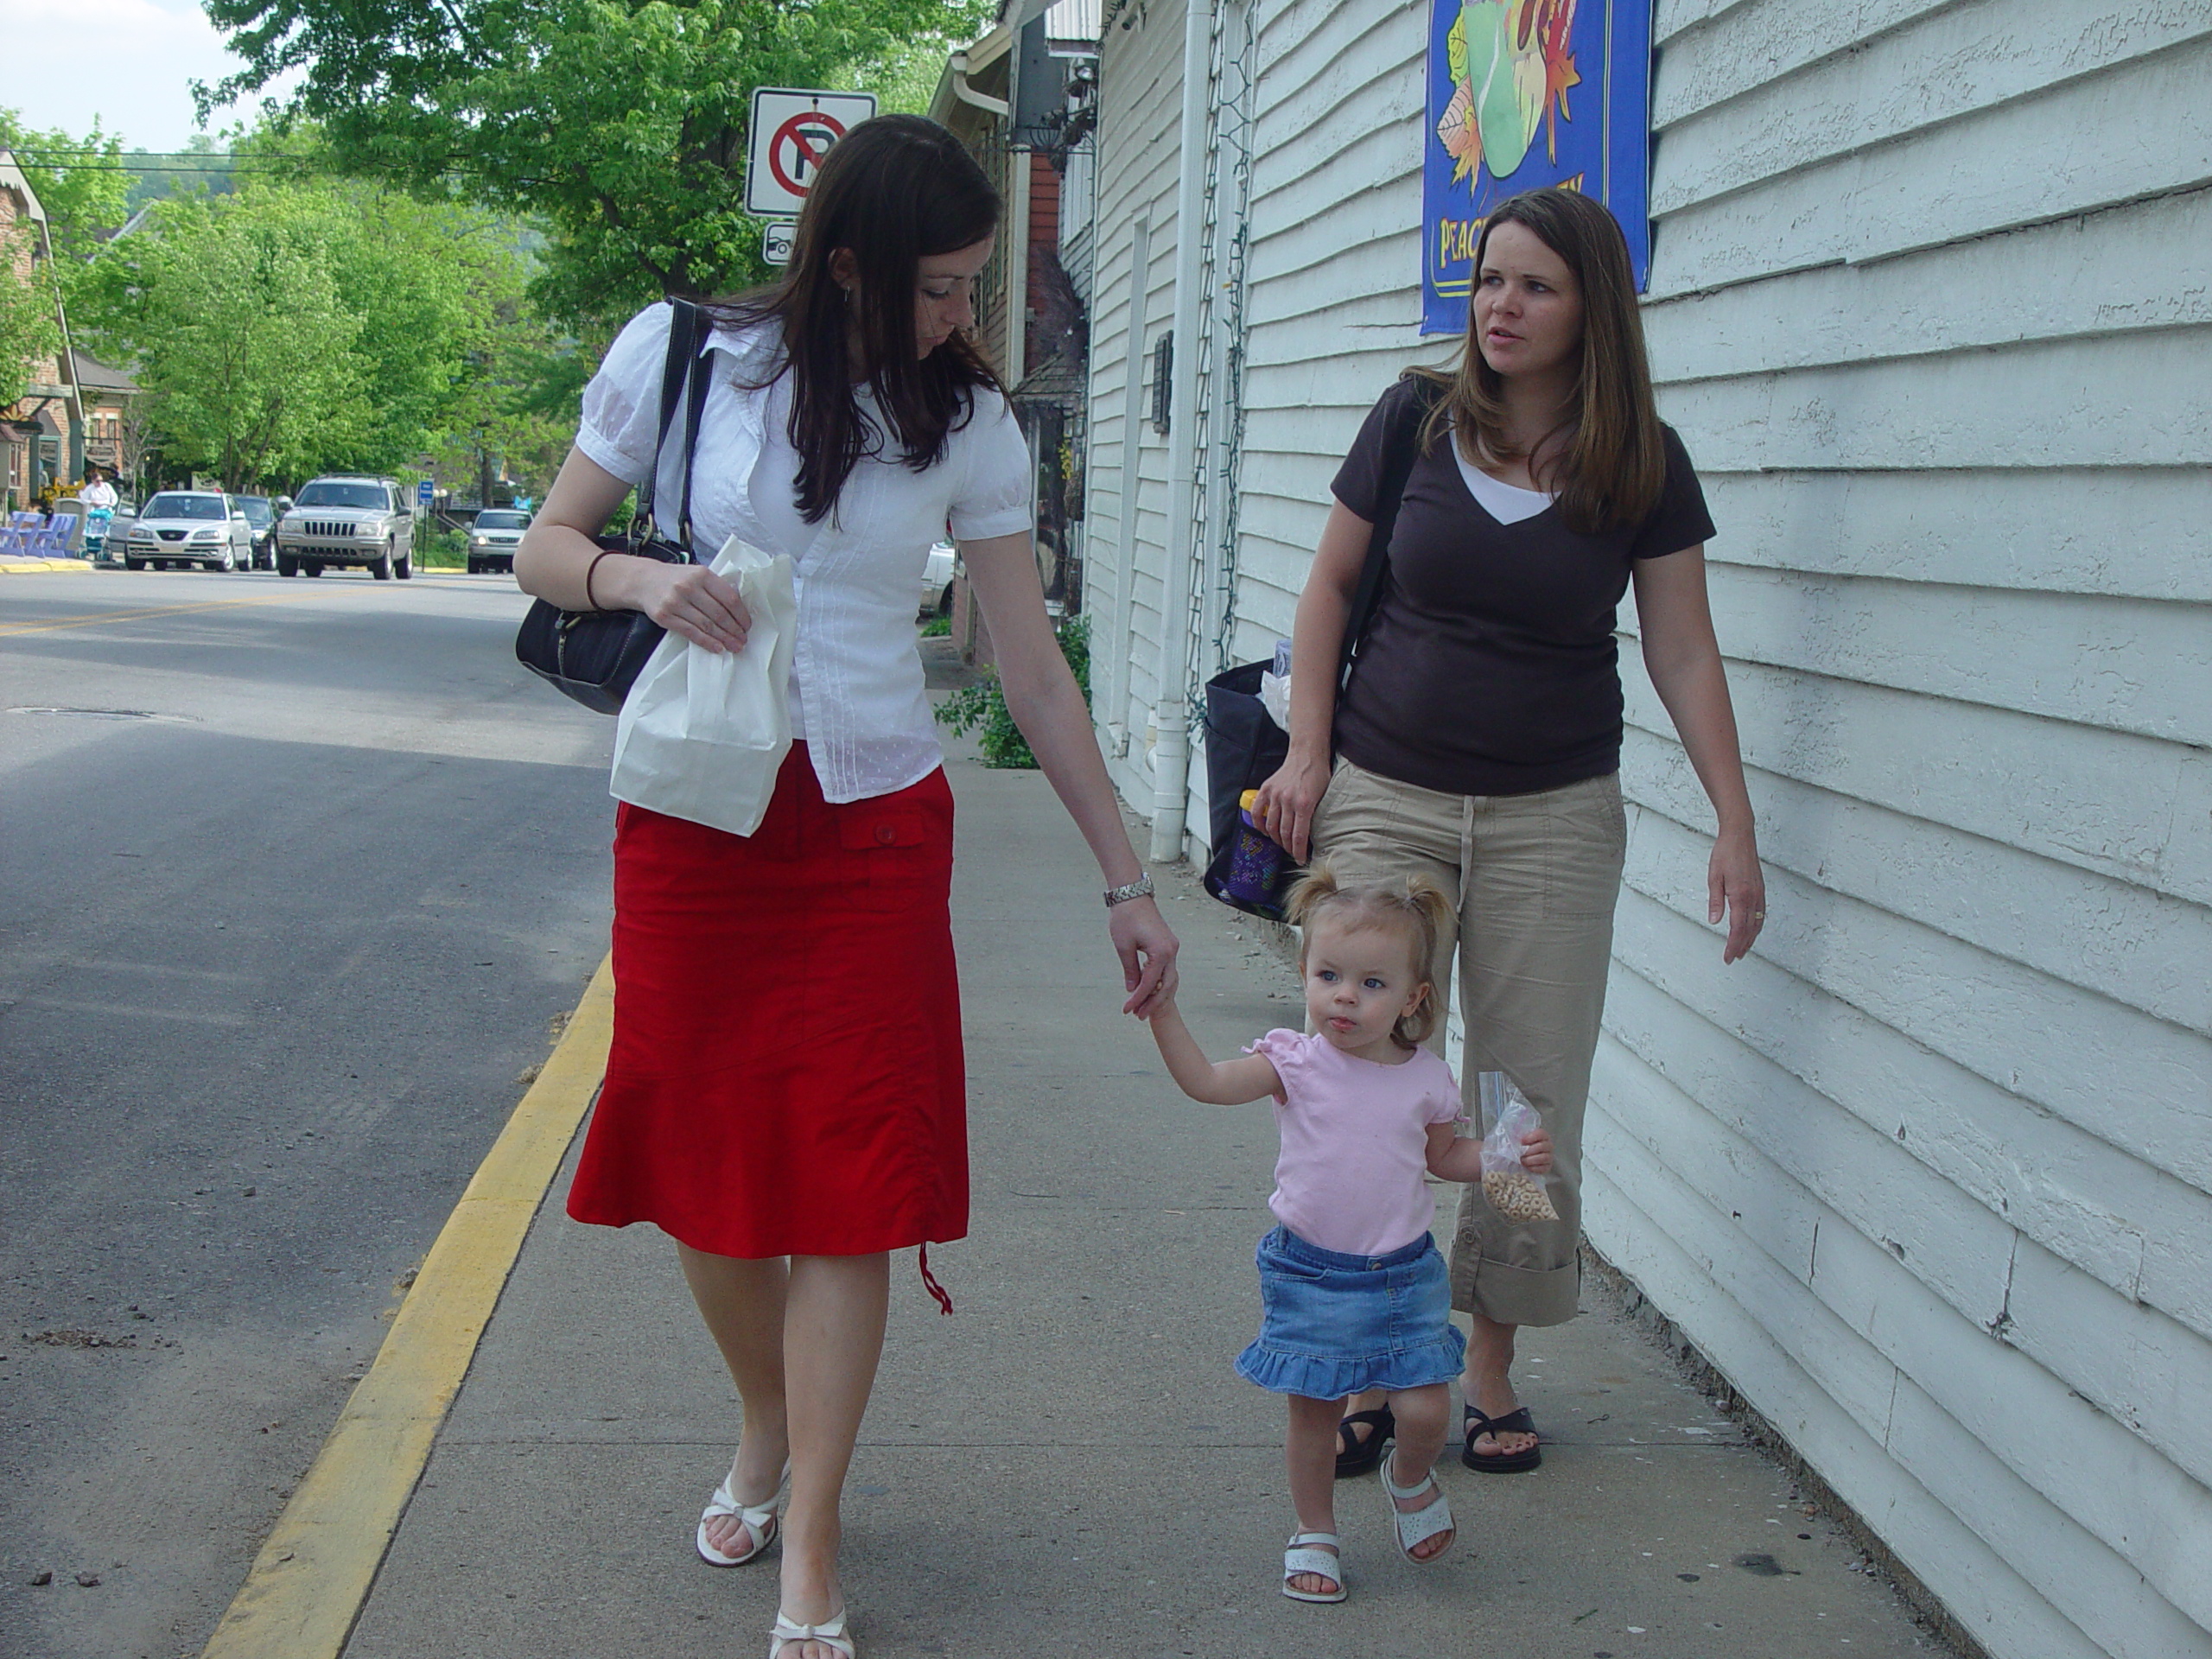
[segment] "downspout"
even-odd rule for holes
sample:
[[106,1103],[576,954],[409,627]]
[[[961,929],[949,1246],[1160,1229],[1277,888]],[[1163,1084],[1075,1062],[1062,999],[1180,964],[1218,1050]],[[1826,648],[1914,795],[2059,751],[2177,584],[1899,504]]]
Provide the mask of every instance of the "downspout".
[[1205,149],[1213,0],[1186,0],[1177,211],[1173,359],[1171,372],[1168,515],[1154,724],[1154,798],[1149,860],[1162,864],[1183,855],[1190,754],[1185,675],[1189,649],[1189,610],[1194,565],[1193,516],[1197,505],[1198,435],[1196,418],[1203,226],[1201,223],[1205,170],[1211,163]]
[[951,54],[949,60],[954,95],[959,101],[1002,119],[1009,115],[1008,102],[973,90],[967,79],[969,61],[965,50]]

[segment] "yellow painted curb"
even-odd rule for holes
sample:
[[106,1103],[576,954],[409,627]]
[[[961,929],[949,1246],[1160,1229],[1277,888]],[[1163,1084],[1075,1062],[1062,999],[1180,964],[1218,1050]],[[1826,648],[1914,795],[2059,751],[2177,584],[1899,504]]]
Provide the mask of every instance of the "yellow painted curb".
[[377,1356],[276,1523],[204,1652],[204,1659],[337,1659],[348,1639],[545,1192],[555,1177],[604,1071],[611,1036],[613,997],[611,962],[603,962],[574,1012],[563,1037],[475,1174],[437,1237]]
[[21,560],[0,562],[0,575],[54,574],[78,572],[92,574],[95,568],[92,563],[83,560],[65,559],[50,561],[40,560]]

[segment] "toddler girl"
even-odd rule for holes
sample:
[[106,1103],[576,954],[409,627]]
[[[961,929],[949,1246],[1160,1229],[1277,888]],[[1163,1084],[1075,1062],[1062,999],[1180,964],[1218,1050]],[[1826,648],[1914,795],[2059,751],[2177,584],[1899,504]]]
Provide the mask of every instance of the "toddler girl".
[[[1380,1465],[1400,1549],[1416,1563],[1437,1560],[1454,1539],[1452,1513],[1432,1470],[1447,1433],[1448,1382],[1462,1370],[1465,1339],[1450,1323],[1446,1268],[1427,1230],[1433,1209],[1422,1172],[1459,1183],[1481,1179],[1481,1142],[1455,1137],[1460,1098],[1447,1065],[1420,1046],[1439,1014],[1428,970],[1449,903],[1434,885],[1419,878],[1391,886],[1339,887],[1326,865],[1316,865],[1293,890],[1287,913],[1304,928],[1300,961],[1313,1034],[1272,1030],[1240,1058],[1217,1064],[1205,1058],[1171,1000],[1151,1015],[1152,1029],[1172,1076],[1192,1099],[1224,1105],[1274,1096],[1281,1142],[1270,1208],[1280,1224],[1258,1246],[1263,1314],[1259,1338],[1236,1361],[1240,1376],[1289,1397],[1286,1461],[1299,1527],[1285,1554],[1283,1594],[1301,1601],[1340,1602],[1347,1594],[1332,1513],[1338,1426],[1347,1395],[1387,1389],[1398,1430],[1395,1451]],[[1550,1136],[1539,1129],[1526,1139],[1522,1164],[1539,1174],[1551,1168]]]

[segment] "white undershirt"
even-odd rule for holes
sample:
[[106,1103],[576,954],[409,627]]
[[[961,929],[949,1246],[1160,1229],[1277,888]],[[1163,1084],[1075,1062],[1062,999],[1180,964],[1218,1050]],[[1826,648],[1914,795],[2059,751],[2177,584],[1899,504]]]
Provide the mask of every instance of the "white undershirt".
[[1554,497],[1546,492],[1525,489],[1497,480],[1471,464],[1455,442],[1452,450],[1470,494],[1502,525],[1509,525],[1533,518],[1552,505]]

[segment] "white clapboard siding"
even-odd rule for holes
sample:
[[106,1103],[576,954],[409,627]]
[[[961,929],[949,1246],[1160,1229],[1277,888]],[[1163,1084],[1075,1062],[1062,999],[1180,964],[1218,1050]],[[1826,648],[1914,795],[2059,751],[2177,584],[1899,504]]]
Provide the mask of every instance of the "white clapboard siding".
[[[2212,1189],[2212,1102],[2198,1084],[2212,1072],[2212,1039],[2116,1002],[2066,993],[2045,975],[1775,868],[1768,872],[1768,918],[1760,952],[1910,1038],[2145,1160]],[[1707,841],[1653,813],[1639,820],[1630,853],[1629,885],[1702,919]]]
[[[1942,830],[1869,802],[1770,773],[1756,774],[1761,854],[1765,862],[2050,975],[2072,988],[2132,1006],[2201,1035],[2212,1034],[2212,912],[2123,880],[2069,870],[2058,876],[2037,856],[1965,831]],[[1630,727],[1624,737],[1623,770],[1640,803],[1703,835],[1711,830],[1712,811],[1673,735]]]
[[2212,603],[2212,567],[2198,540],[2212,516],[2212,472],[2202,466],[2016,468],[1744,471],[1735,457],[1701,442],[1694,454],[1719,533],[1711,550],[1732,563],[1840,575],[1859,575],[2060,594],[2098,594],[2195,603]]
[[[1993,1650],[2035,1656],[2079,1650],[2135,1659],[2164,1659],[2201,1652],[2202,1633],[2158,1581],[2161,1574],[2178,1579],[2184,1599],[2200,1593],[2202,1575],[2171,1572],[2172,1539],[2145,1540],[2152,1571],[2125,1549],[2083,1531],[2063,1503],[2054,1502],[2003,1455],[2021,1446],[2037,1467],[2069,1461],[2075,1484],[2124,1491],[2143,1452],[2091,1406],[2056,1388],[2022,1357],[1923,1300],[1886,1273],[1887,1254],[1844,1227],[1810,1287],[1742,1237],[1729,1213],[1615,1120],[1599,1113],[1592,1123],[1592,1144],[1607,1149],[1605,1173],[1590,1178],[1592,1208],[1638,1229],[1707,1243],[1683,1262],[1634,1259],[1683,1302],[1694,1340],[1720,1306],[1742,1311],[1802,1376],[1796,1392],[1840,1406],[1860,1436],[1887,1447],[1897,1470],[1916,1482],[1967,1488],[1978,1533],[2017,1575],[2039,1588],[2029,1601],[2049,1608],[2041,1634],[2008,1647],[1991,1639],[2004,1611],[1983,1606],[1969,1587],[1947,1583],[1955,1563],[1936,1554],[1915,1554],[1948,1605]],[[1872,1471],[1848,1456],[1849,1440],[1810,1397],[1793,1434],[1863,1516],[1885,1509],[1853,1487]],[[1918,1382],[1885,1348],[1914,1358],[1935,1355],[1936,1387]],[[1764,1382],[1758,1345],[1736,1336],[1754,1387]],[[2067,1461],[2037,1454],[2037,1437],[2055,1434],[2075,1455]],[[1912,1416],[1910,1450],[1896,1446],[1901,1413]],[[2065,1539],[2064,1573],[2052,1572],[2050,1544]],[[2093,1645],[2077,1648],[2062,1639],[2069,1624]],[[1994,1372],[1980,1389],[1964,1380]],[[1699,1282],[1726,1293],[1713,1299]]]
[[1929,249],[1861,267],[1826,265],[1777,276],[1767,282],[1683,295],[1644,308],[1647,342],[1654,354],[1681,366],[1676,381],[1899,357],[1913,358],[2056,338],[2081,340],[2212,322],[2212,192],[2199,191],[2172,200],[2142,201]]
[[[2212,863],[2196,817],[2203,811],[2203,752],[2156,740],[2081,728],[2010,711],[1737,662],[1729,671],[1746,759],[1766,769],[2101,874],[2132,879],[2198,904],[2212,901]],[[1670,725],[1647,680],[1632,671],[1623,677],[1630,721],[1662,734]]]
[[[1093,713],[1101,727],[1125,733],[1123,750],[1108,753],[1116,784],[1130,799],[1148,802],[1151,787],[1146,728],[1159,689],[1161,592],[1167,518],[1166,448],[1149,423],[1151,349],[1172,321],[1183,6],[1177,0],[1145,7],[1135,27],[1109,29],[1102,43],[1100,115],[1092,175],[1096,215],[1090,363],[1085,585],[1095,626],[1112,631],[1092,639],[1093,662],[1100,665]],[[1141,217],[1150,223],[1146,270],[1132,271],[1135,226]],[[1141,390],[1134,431],[1128,422],[1129,376]],[[1132,314],[1141,311],[1141,338],[1131,338]]]
[[2212,62],[2212,41],[2202,40],[1949,120],[1915,134],[1770,175],[1750,174],[1726,193],[1674,182],[1669,143],[1662,142],[1653,156],[1653,209],[1662,219],[1655,233],[1652,293],[1661,296],[1824,264],[1862,262],[2198,186],[2212,177],[2212,102],[2201,95]]
[[[1586,1230],[1617,1241],[1607,1252],[1706,1353],[1728,1355],[1730,1381],[1747,1397],[1766,1402],[1769,1421],[1913,1569],[1955,1618],[1993,1653],[2048,1659],[2109,1659],[2107,1651],[2053,1608],[2037,1586],[2048,1577],[2048,1559],[2018,1573],[1992,1547],[1980,1528],[1957,1518],[1992,1508],[2020,1522],[2037,1502],[1997,1460],[1955,1430],[1923,1437],[1942,1444],[1942,1454],[1904,1461],[1897,1447],[1898,1414],[1910,1387],[1892,1376],[1892,1411],[1884,1428],[1872,1433],[1844,1408],[1829,1366],[1807,1366],[1796,1351],[1822,1343],[1833,1351],[1855,1343],[1853,1334],[1825,1311],[1743,1294],[1716,1294],[1713,1262],[1675,1241],[1713,1235],[1717,1219],[1668,1201],[1664,1188],[1650,1211],[1627,1197],[1653,1189],[1603,1116],[1593,1119],[1584,1193]],[[1962,1476],[1983,1501],[1945,1507],[1940,1484]],[[2075,1551],[2077,1535],[2062,1523],[2053,1532]]]
[[[1707,574],[1768,868],[1767,930],[1752,957],[1726,968],[1705,911],[1712,810],[1639,661],[1634,605],[1621,614],[1630,842],[1586,1153],[1586,1230],[1997,1659],[2212,1656],[2212,0],[1657,0],[1649,340],[1662,410],[1695,458],[1717,526]],[[1339,460],[1374,400],[1407,364],[1444,361],[1455,342],[1418,337],[1424,7],[1257,0],[1233,653],[1249,658],[1288,632]],[[1118,418],[1118,368],[1094,370],[1094,429]],[[1155,227],[1172,218],[1173,157],[1151,174]],[[1158,583],[1140,564],[1138,626],[1155,631]],[[1172,108],[1123,146],[1173,145]],[[1127,324],[1102,283],[1097,339]],[[1146,537],[1165,531],[1165,485],[1146,501]],[[1108,39],[1111,64],[1159,48]],[[1170,0],[1135,34],[1181,24]]]
[[[1796,572],[1716,567],[1710,578],[1716,630],[1732,655],[1770,666],[1997,707],[2081,725],[2197,745],[2212,744],[2212,626],[2203,609],[2133,599],[2101,599],[1967,585],[1815,576]],[[1624,607],[1623,619],[1633,632],[1632,605]]]
[[[1973,0],[1963,5],[1933,4],[1908,23],[1713,103],[1700,103],[1695,41],[1671,41],[1655,85],[1655,118],[1665,129],[1666,207],[1743,188],[1746,180],[1767,180],[1866,151],[1954,120],[1973,121],[2013,102],[2053,99],[2077,81],[2096,100],[2110,98],[2109,76],[2120,66],[2139,67],[2212,34],[2212,15],[2191,4],[2083,7],[2040,0]],[[1798,0],[1787,8],[1791,13],[1857,11],[1830,0],[1808,6]],[[1706,31],[1712,45],[1733,54],[1714,31]]]
[[1678,1005],[1677,1036],[1694,1050],[1700,1036],[1691,1015],[1733,1037],[1744,1052],[1735,1058],[1747,1077],[1763,1076],[1759,1058],[1905,1147],[1941,1174],[2045,1246],[2128,1297],[2163,1307],[2203,1335],[2212,1336],[2212,1290],[2202,1268],[2212,1247],[2212,1205],[2202,1189],[2162,1172],[2152,1180],[2141,1161],[2100,1136],[2050,1116],[2017,1094],[1929,1050],[1812,982],[1756,955],[1720,975],[1709,968],[1710,932],[1631,887],[1617,913],[1616,979],[1653,1024],[1637,982]]

